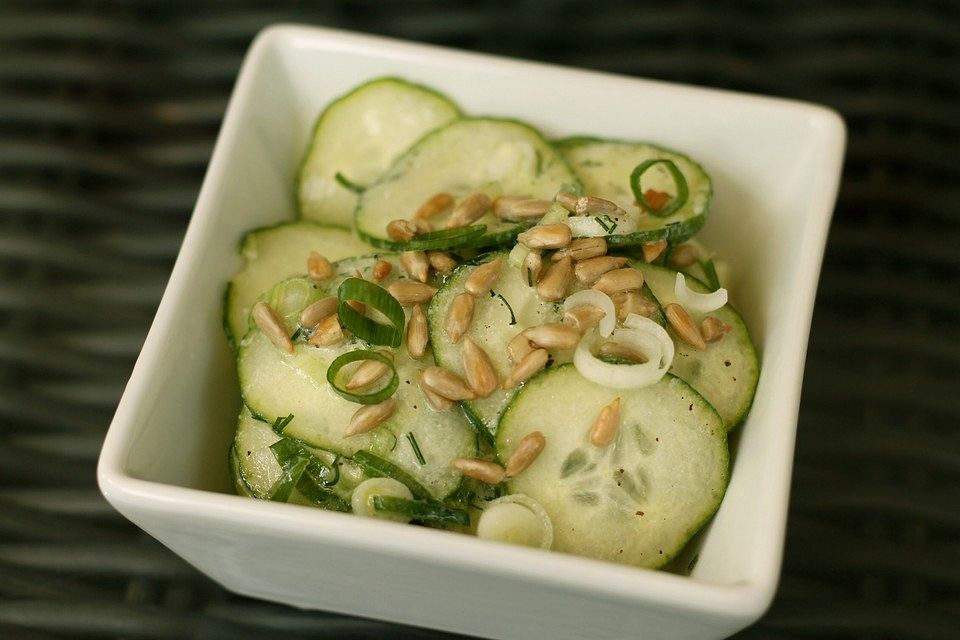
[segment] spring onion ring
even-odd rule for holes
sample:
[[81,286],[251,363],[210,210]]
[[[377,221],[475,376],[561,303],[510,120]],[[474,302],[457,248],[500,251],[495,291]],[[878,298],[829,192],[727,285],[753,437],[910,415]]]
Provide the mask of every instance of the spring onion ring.
[[553,527],[551,519],[539,502],[523,494],[511,494],[492,501],[486,506],[480,516],[477,526],[477,536],[481,538],[546,549],[551,548],[553,540]]
[[[326,377],[331,388],[346,400],[366,405],[377,404],[392,396],[399,384],[399,379],[394,362],[384,355],[375,351],[362,349],[345,353],[337,357],[328,367]],[[359,360],[375,360],[389,366],[391,373],[391,378],[386,386],[376,391],[364,394],[354,393],[345,389],[337,384],[337,375],[344,366]]]
[[728,293],[726,289],[721,287],[710,293],[698,293],[691,290],[687,287],[685,277],[683,273],[678,272],[676,276],[674,293],[677,300],[687,311],[699,313],[708,313],[717,310],[727,304],[728,298]]
[[654,385],[664,376],[671,366],[675,352],[673,341],[663,328],[658,323],[636,314],[629,314],[625,322],[626,327],[615,329],[611,335],[610,340],[631,348],[647,357],[647,362],[634,364],[613,364],[599,359],[593,352],[600,336],[595,332],[589,332],[579,343],[574,355],[574,364],[582,376],[596,383],[618,389],[639,388]]
[[[647,211],[653,215],[660,217],[665,217],[677,211],[688,201],[688,186],[685,178],[680,170],[673,161],[665,158],[647,160],[635,167],[630,176],[630,182],[631,188],[638,203]],[[672,176],[676,189],[676,193],[672,200],[665,206],[659,209],[652,207],[645,198],[641,184],[641,177],[648,170],[658,164],[662,164]]]
[[[353,277],[343,280],[338,289],[338,316],[342,325],[357,337],[370,344],[398,347],[401,343],[405,318],[403,309],[399,302],[383,288],[371,282],[358,278]],[[392,324],[388,325],[379,323],[352,308],[347,302],[352,300],[360,302],[384,315]]]
[[597,328],[602,337],[609,337],[614,330],[616,325],[616,311],[614,303],[608,295],[598,290],[592,289],[585,289],[568,296],[563,304],[563,311],[566,312],[578,306],[585,305],[595,306],[605,313],[604,317],[601,319]]

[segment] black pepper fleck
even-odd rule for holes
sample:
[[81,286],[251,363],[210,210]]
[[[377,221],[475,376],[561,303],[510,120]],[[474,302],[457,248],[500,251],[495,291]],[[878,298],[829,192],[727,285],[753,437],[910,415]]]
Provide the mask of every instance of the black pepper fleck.
[[727,360],[725,360],[724,363],[724,365],[728,367],[731,366],[731,361]]

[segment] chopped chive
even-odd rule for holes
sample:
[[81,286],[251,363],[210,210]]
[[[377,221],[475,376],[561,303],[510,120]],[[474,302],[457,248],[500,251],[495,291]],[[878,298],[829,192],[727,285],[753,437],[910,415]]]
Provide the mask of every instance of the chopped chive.
[[[360,339],[372,344],[398,347],[401,343],[405,317],[401,304],[383,288],[362,278],[351,277],[344,280],[338,287],[338,317],[343,326]],[[367,306],[380,312],[389,320],[390,324],[381,324],[354,309],[347,303],[352,300],[363,303]]]
[[606,214],[602,216],[594,217],[595,222],[602,227],[607,234],[611,234],[617,227],[619,224],[608,215]]
[[[517,321],[512,307],[506,299],[499,293],[492,290],[490,292],[491,297],[499,297],[500,299],[507,308],[510,314],[511,319],[509,323],[510,326],[517,324]],[[530,275],[528,270],[528,272],[528,282]]]
[[[394,363],[387,357],[380,353],[370,350],[361,349],[341,354],[328,367],[326,375],[327,380],[333,390],[342,397],[349,401],[367,405],[380,403],[393,395],[399,385],[399,378]],[[343,367],[359,360],[376,360],[388,366],[391,372],[391,377],[386,386],[378,390],[364,394],[354,393],[340,386],[337,381],[338,374]]]
[[406,435],[406,437],[409,442],[418,461],[421,466],[426,464],[426,461],[421,451],[417,441],[413,433],[409,431]]
[[[655,216],[664,217],[676,212],[688,201],[688,184],[683,174],[673,161],[665,158],[646,160],[635,167],[630,176],[630,185],[637,201],[644,209]],[[662,208],[655,208],[646,200],[641,183],[641,177],[649,169],[658,164],[662,164],[670,174],[675,184],[676,193],[671,202]]]
[[348,190],[353,192],[358,195],[363,193],[367,188],[349,179],[339,172],[335,173],[335,181]]
[[283,431],[287,427],[294,417],[294,414],[290,414],[284,417],[277,417],[273,423],[271,427],[273,431],[279,435],[282,435]]

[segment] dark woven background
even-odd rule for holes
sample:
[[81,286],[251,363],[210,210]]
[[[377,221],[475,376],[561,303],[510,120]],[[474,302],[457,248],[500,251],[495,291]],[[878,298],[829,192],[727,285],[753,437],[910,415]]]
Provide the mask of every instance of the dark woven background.
[[623,73],[821,101],[842,112],[851,130],[845,176],[827,253],[807,364],[784,574],[778,598],[766,618],[738,638],[954,639],[960,637],[960,263],[960,123],[960,6],[955,2],[622,2],[478,1],[338,2],[36,2],[0,0],[0,638],[406,638],[412,631],[336,616],[300,612],[227,595],[115,514],[98,495],[93,471],[101,439],[147,330],[182,236],[242,54],[258,28],[280,20],[314,23]]

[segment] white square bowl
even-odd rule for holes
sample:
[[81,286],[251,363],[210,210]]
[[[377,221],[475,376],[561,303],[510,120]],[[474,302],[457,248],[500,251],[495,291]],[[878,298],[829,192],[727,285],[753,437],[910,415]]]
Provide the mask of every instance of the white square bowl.
[[[119,512],[229,590],[299,607],[330,610],[493,638],[721,638],[746,626],[763,614],[775,592],[781,563],[802,371],[818,273],[838,184],[845,141],[845,127],[836,113],[814,105],[528,63],[316,28],[277,26],[260,33],[243,64],[188,231],[155,320],[106,437],[97,472],[101,491]],[[712,173],[716,196],[703,239],[733,265],[731,287],[761,351],[763,371],[750,417],[732,440],[732,476],[722,507],[698,541],[699,560],[690,576],[644,570],[544,551],[500,545],[465,536],[232,496],[226,459],[239,405],[233,358],[221,329],[222,289],[239,266],[236,245],[244,230],[293,217],[293,175],[316,114],[333,98],[369,78],[394,74],[444,90],[469,113],[524,118],[555,138],[578,133],[656,142],[688,152]]]

